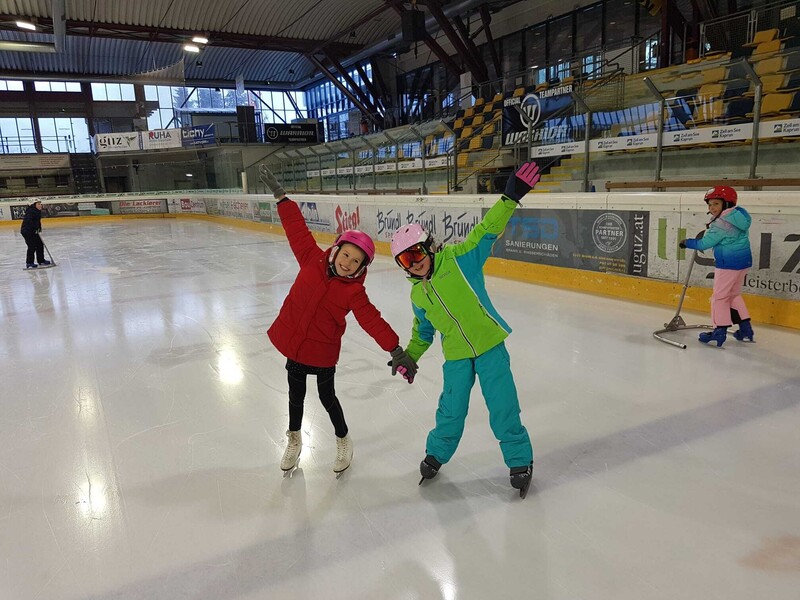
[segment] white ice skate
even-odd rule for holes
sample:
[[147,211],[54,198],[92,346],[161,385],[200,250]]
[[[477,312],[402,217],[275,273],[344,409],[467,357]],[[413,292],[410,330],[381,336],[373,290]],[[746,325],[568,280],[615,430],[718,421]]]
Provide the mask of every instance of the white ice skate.
[[284,472],[284,476],[287,476],[298,464],[302,448],[302,437],[300,431],[295,431],[287,430],[286,434],[288,439],[288,443],[281,462],[281,468]]
[[337,449],[336,459],[334,465],[334,471],[338,479],[344,471],[348,469],[351,463],[353,455],[353,447],[352,440],[348,434],[342,438],[336,437]]

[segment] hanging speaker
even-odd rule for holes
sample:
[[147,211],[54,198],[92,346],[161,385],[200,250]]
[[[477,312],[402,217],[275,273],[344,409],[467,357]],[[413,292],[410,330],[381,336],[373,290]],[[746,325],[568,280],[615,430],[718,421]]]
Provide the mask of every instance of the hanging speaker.
[[427,34],[425,27],[425,16],[424,12],[417,10],[406,10],[401,14],[402,30],[402,40],[406,42],[412,42],[425,41]]

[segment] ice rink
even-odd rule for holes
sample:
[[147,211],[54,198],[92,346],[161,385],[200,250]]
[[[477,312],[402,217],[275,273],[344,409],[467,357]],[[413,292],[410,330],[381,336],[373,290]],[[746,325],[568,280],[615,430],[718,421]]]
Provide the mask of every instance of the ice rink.
[[[401,599],[446,600],[528,598],[561,600],[798,599],[800,577],[800,332],[755,323],[756,345],[729,340],[721,350],[697,343],[695,331],[675,335],[690,346],[684,351],[656,341],[650,334],[671,319],[675,310],[493,278],[487,284],[497,309],[514,330],[507,343],[536,460],[533,485],[525,501],[511,487],[477,384],[460,449],[435,480],[418,487],[418,469],[442,384],[439,342],[424,356],[414,385],[390,376],[386,353],[350,317],[337,374],[337,387],[356,450],[352,467],[338,481],[333,474],[334,432],[310,378],[300,468],[286,479],[279,468],[288,420],[285,362],[265,336],[298,270],[284,237],[198,220],[153,219],[56,227],[45,221],[44,238],[59,267],[24,273],[25,243],[15,228],[0,228],[0,361],[0,596],[3,600],[190,599]],[[411,321],[408,282],[390,259],[382,255],[370,268],[366,290],[384,316],[407,342]],[[686,313],[687,322],[708,323],[708,314]]]

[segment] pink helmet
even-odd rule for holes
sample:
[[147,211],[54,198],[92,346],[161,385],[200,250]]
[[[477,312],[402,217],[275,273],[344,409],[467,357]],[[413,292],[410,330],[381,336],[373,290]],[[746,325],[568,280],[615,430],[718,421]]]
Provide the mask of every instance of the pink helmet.
[[419,224],[415,224],[406,225],[399,228],[392,237],[390,245],[391,252],[394,258],[405,250],[416,244],[422,243],[429,247],[431,243],[430,235]]
[[339,247],[344,243],[349,243],[354,245],[363,251],[366,255],[365,266],[372,262],[375,254],[375,246],[373,241],[370,236],[363,232],[358,230],[347,230],[340,234],[335,241],[334,246]]

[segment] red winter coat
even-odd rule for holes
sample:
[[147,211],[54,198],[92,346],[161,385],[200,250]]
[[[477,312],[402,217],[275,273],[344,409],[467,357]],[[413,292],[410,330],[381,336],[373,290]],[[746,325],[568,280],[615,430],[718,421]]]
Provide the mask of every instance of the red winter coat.
[[340,354],[341,340],[346,328],[346,315],[352,310],[360,326],[388,353],[399,345],[399,337],[368,298],[363,284],[366,274],[366,269],[355,279],[332,276],[329,265],[330,248],[324,251],[318,247],[307,226],[297,204],[288,198],[278,203],[278,212],[292,250],[300,266],[300,271],[283,304],[277,318],[267,332],[276,349],[289,359],[307,365],[319,367],[331,367],[336,365]]

